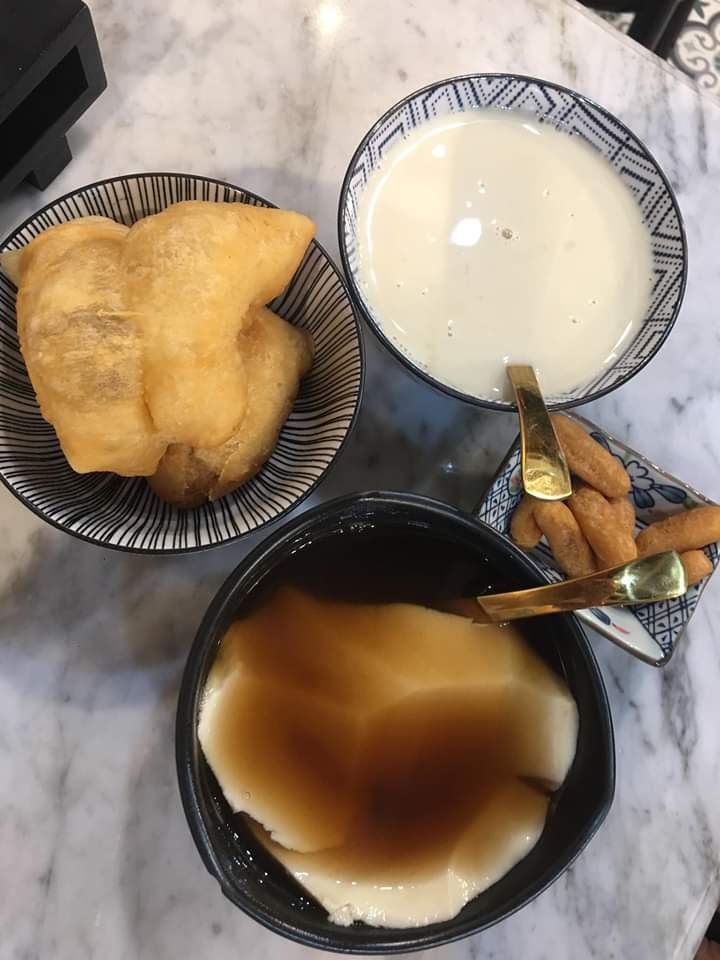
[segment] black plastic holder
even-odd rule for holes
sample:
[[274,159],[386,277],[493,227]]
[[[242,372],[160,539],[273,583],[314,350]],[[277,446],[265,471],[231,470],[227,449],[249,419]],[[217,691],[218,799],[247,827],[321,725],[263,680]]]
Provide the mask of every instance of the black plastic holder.
[[65,167],[73,157],[65,134],[105,89],[106,78],[90,11],[81,0],[4,0],[0,33],[0,200],[25,180],[43,191]]

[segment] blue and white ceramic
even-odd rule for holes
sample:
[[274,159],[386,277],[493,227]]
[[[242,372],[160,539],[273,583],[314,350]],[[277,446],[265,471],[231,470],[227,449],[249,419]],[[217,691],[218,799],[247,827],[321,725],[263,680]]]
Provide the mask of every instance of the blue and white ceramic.
[[[285,319],[312,332],[316,357],[273,454],[257,475],[240,488],[216,502],[188,511],[179,510],[159,500],[142,478],[128,479],[105,473],[78,475],[68,465],[51,426],[43,420],[25,367],[16,336],[15,287],[0,272],[0,479],[21,501],[43,519],[69,533],[99,545],[143,553],[188,553],[233,541],[284,514],[308,496],[338,454],[357,416],[363,376],[363,355],[358,326],[343,280],[323,248],[314,241],[286,291],[270,306]],[[237,187],[204,177],[161,173],[124,176],[85,186],[53,202],[19,227],[2,245],[0,249],[18,249],[49,226],[87,215],[103,215],[129,225],[180,200],[197,199],[269,206],[267,201]]]
[[545,398],[553,407],[568,407],[587,402],[619,387],[644,367],[667,339],[683,300],[687,270],[686,240],[680,213],[669,182],[648,150],[628,128],[599,105],[566,88],[533,78],[502,74],[476,74],[438,81],[412,94],[388,110],[366,134],[350,162],[341,193],[339,211],[339,244],[343,263],[353,297],[360,306],[372,330],[392,353],[415,374],[447,393],[476,404],[497,409],[512,409],[514,404],[492,397],[478,398],[457,391],[430,376],[403,353],[385,333],[367,301],[358,278],[357,221],[360,198],[371,174],[379,165],[385,152],[415,129],[435,117],[459,111],[492,108],[528,111],[557,127],[584,138],[608,160],[634,194],[652,238],[654,286],[649,310],[638,334],[616,362],[587,383],[570,392]]
[[[627,608],[597,608],[578,612],[578,616],[586,624],[642,660],[660,667],[667,663],[693,614],[703,590],[709,580],[709,576],[675,600]],[[652,522],[688,509],[711,503],[706,497],[664,472],[641,455],[582,417],[570,415],[614,456],[622,462],[631,479],[631,496],[636,512],[636,533]],[[519,439],[514,443],[486,492],[476,511],[478,517],[508,537],[511,516],[522,495]],[[550,581],[563,579],[544,539],[536,549],[528,552],[541,568]],[[720,554],[720,544],[714,543],[704,549],[716,570]]]

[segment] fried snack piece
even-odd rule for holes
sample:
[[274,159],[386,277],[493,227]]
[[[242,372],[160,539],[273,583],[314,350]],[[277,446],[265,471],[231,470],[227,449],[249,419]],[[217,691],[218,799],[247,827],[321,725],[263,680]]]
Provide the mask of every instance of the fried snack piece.
[[572,495],[566,502],[584,535],[597,557],[601,568],[619,565],[637,558],[637,548],[631,531],[624,525],[618,523],[616,510],[600,492],[582,483],[575,489]]
[[265,307],[253,311],[253,318],[238,336],[239,353],[243,356],[247,378],[247,415],[234,435],[223,444],[213,448],[191,448],[185,445],[171,445],[149,484],[164,499],[184,508],[196,506],[208,499],[216,500],[242,484],[256,473],[271,454],[283,425],[291,410],[302,377],[310,368],[312,361],[312,340],[306,332],[294,327]]
[[180,444],[170,444],[160,462],[154,475],[148,478],[149,485],[162,499],[179,507],[189,509],[200,505],[208,499],[208,494],[216,478],[216,474],[205,464],[195,456],[194,448]]
[[684,552],[679,555],[685,568],[688,586],[694,585],[707,576],[712,573],[713,569],[712,563],[703,550],[698,549]]
[[537,546],[541,538],[542,533],[533,515],[534,506],[537,501],[525,494],[512,515],[510,526],[510,533],[513,540],[521,547],[525,549],[532,549]]
[[129,228],[103,217],[88,217],[51,227],[3,263],[18,284],[17,315],[21,349],[44,417],[55,429],[66,457],[75,472],[109,471],[125,476],[152,475],[168,443],[155,429],[144,399],[141,335],[134,315],[128,311],[123,291],[122,250]]
[[570,577],[581,577],[594,572],[595,566],[590,546],[571,511],[562,501],[538,501],[534,510],[535,519],[545,537],[556,560],[563,571]]
[[702,506],[673,515],[646,527],[638,536],[636,541],[639,556],[645,556],[668,550],[675,550],[681,553],[700,548],[720,539],[720,506]]
[[621,464],[577,423],[562,415],[554,414],[551,419],[571,472],[610,499],[628,494],[631,486],[629,476]]
[[0,252],[0,266],[5,273],[17,288],[20,286],[21,264],[25,248],[17,250],[11,250]]
[[241,353],[235,348],[238,334],[247,320],[250,306],[263,305],[282,292],[300,263],[315,230],[313,222],[302,214],[235,203],[189,201],[172,205],[161,212],[138,221],[131,229],[123,251],[129,304],[143,333],[145,396],[156,428],[175,442],[198,447],[216,447],[229,439],[245,417],[248,386]]
[[607,501],[612,510],[618,527],[629,532],[630,536],[634,536],[636,519],[635,510],[631,500],[624,496],[620,497],[612,498]]

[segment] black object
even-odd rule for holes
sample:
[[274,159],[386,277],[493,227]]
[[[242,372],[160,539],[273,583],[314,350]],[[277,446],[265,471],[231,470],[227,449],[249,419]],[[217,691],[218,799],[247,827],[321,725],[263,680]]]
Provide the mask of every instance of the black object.
[[712,942],[720,944],[720,912],[716,912],[711,922],[705,937]]
[[[222,636],[240,611],[246,611],[279,582],[292,582],[337,596],[356,591],[352,566],[360,563],[363,599],[414,600],[414,590],[435,601],[494,588],[531,586],[546,583],[535,564],[492,528],[443,503],[406,493],[367,493],[341,498],[308,512],[275,531],[234,570],[211,603],[192,646],[182,680],[176,719],[176,758],[181,798],[193,837],[206,866],[230,900],[266,927],[291,939],[323,950],[367,954],[397,953],[429,948],[474,934],[521,908],[548,886],[572,863],[604,820],[613,799],[615,772],[611,717],[602,678],[587,639],[573,615],[541,617],[526,622],[523,631],[540,655],[565,679],[577,703],[580,717],[577,753],[569,775],[553,799],[542,838],[532,852],[498,882],[470,902],[455,919],[423,927],[406,929],[378,928],[359,923],[344,928],[330,922],[325,911],[315,903],[255,839],[242,818],[231,812],[198,744],[197,725],[202,690]],[[393,537],[403,544],[404,578],[393,555]],[[336,562],[332,567],[326,561],[330,553]]]
[[693,9],[694,0],[581,0],[585,5],[598,10],[620,13],[634,13],[634,18],[629,31],[630,36],[662,58],[667,58],[673,49],[680,33]]
[[65,134],[105,88],[106,80],[90,11],[81,0],[4,0],[0,14],[2,25],[0,29],[0,199],[25,179],[39,189],[45,189],[72,158]]

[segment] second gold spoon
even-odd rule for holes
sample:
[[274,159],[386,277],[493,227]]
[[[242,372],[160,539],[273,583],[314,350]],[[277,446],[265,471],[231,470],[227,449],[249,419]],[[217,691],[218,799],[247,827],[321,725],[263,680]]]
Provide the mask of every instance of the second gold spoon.
[[479,622],[498,622],[602,606],[623,606],[647,603],[670,599],[683,595],[687,590],[687,574],[677,551],[669,551],[639,559],[583,577],[529,589],[475,597],[478,608],[471,616]]

